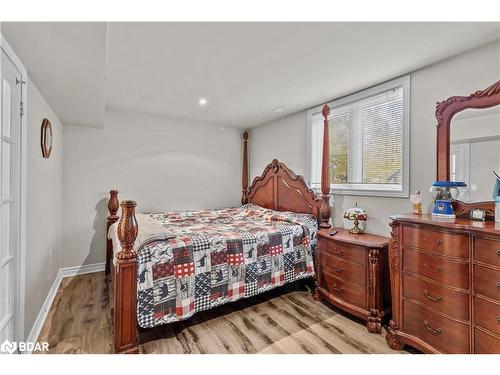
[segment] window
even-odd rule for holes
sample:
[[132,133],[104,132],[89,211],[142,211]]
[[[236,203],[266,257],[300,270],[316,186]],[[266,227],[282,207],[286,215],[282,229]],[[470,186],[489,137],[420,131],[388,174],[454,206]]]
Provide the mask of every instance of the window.
[[[406,76],[329,103],[331,110],[329,119],[330,145],[330,173],[332,193],[339,194],[407,197],[409,188],[409,95],[410,77]],[[310,151],[309,160],[311,185],[316,188],[320,188],[321,174],[321,162],[323,135],[323,119],[320,106],[309,111],[310,127]]]

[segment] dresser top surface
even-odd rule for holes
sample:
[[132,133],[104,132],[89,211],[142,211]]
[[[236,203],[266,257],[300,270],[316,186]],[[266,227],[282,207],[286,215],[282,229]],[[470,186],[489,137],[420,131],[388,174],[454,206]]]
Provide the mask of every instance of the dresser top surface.
[[[330,228],[328,229],[320,229],[318,232],[318,236],[334,241],[343,242],[361,246],[366,247],[377,248],[381,248],[387,246],[389,242],[390,238],[377,235],[365,233],[361,234],[351,234],[348,230],[341,228]],[[329,234],[334,231],[338,233],[333,236]]]
[[412,214],[403,214],[401,215],[394,215],[390,217],[391,220],[399,222],[403,222],[441,227],[444,229],[452,229],[468,231],[472,231],[499,236],[500,236],[500,224],[493,221],[479,221],[462,218],[449,219],[445,218],[436,218],[429,214],[416,215]]

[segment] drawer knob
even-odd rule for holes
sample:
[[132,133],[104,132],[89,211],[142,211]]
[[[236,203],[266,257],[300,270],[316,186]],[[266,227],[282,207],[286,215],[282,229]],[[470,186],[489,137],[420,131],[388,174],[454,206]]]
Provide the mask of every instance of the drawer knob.
[[440,328],[435,328],[431,327],[430,323],[426,320],[424,320],[424,324],[427,330],[431,332],[432,334],[437,335],[441,335],[443,332],[444,331]]
[[441,245],[443,241],[441,239],[437,239],[436,242],[437,245]]
[[332,252],[335,252],[333,253],[339,256],[343,256],[343,250],[339,250],[336,249]]
[[496,285],[497,289],[500,289],[500,282],[497,282]]
[[335,267],[334,265],[333,270],[336,271],[338,273],[342,273],[343,269],[341,268]]
[[340,288],[337,287],[337,284],[334,284],[333,287],[334,290],[339,293],[343,293],[344,291],[344,289]]
[[423,294],[424,292],[425,297],[430,300],[436,302],[440,302],[442,300],[442,296],[438,295],[436,296],[432,296],[429,292],[428,290],[424,289]]
[[496,251],[496,255],[499,256],[500,256],[500,249]]
[[438,266],[437,269],[438,272],[442,272],[443,271],[443,267],[442,266]]
[[496,321],[497,319],[497,323],[500,323],[500,316],[497,316]]

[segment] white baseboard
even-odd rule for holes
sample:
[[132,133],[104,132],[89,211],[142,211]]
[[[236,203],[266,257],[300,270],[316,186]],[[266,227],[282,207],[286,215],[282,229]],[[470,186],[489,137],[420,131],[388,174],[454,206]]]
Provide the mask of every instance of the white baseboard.
[[[78,275],[104,271],[105,269],[105,263],[97,263],[95,264],[85,265],[72,267],[62,268],[59,270],[51,287],[47,296],[35,321],[28,337],[26,341],[35,343],[38,339],[39,335],[44,324],[49,311],[51,307],[63,278]],[[31,352],[26,351],[25,354],[30,354]]]
[[80,266],[70,267],[60,269],[59,273],[61,273],[62,277],[66,277],[85,274],[97,272],[101,272],[105,270],[105,263],[95,263],[97,264],[84,265]]

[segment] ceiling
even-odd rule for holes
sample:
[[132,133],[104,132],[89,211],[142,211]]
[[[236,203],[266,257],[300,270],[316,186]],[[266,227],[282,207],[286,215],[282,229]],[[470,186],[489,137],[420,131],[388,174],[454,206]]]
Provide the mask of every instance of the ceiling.
[[[500,38],[500,23],[199,23],[121,23],[2,23],[2,32],[26,66],[33,81],[64,123],[91,126],[103,126],[105,107],[110,107],[171,116],[228,126],[252,127],[407,73]],[[196,101],[202,96],[209,103],[201,108]],[[286,105],[283,111],[272,110]]]
[[12,47],[27,69],[30,77],[62,122],[68,124],[102,127],[104,123],[105,105],[106,29],[106,23],[51,23],[35,22],[17,23],[2,22],[1,32]]

